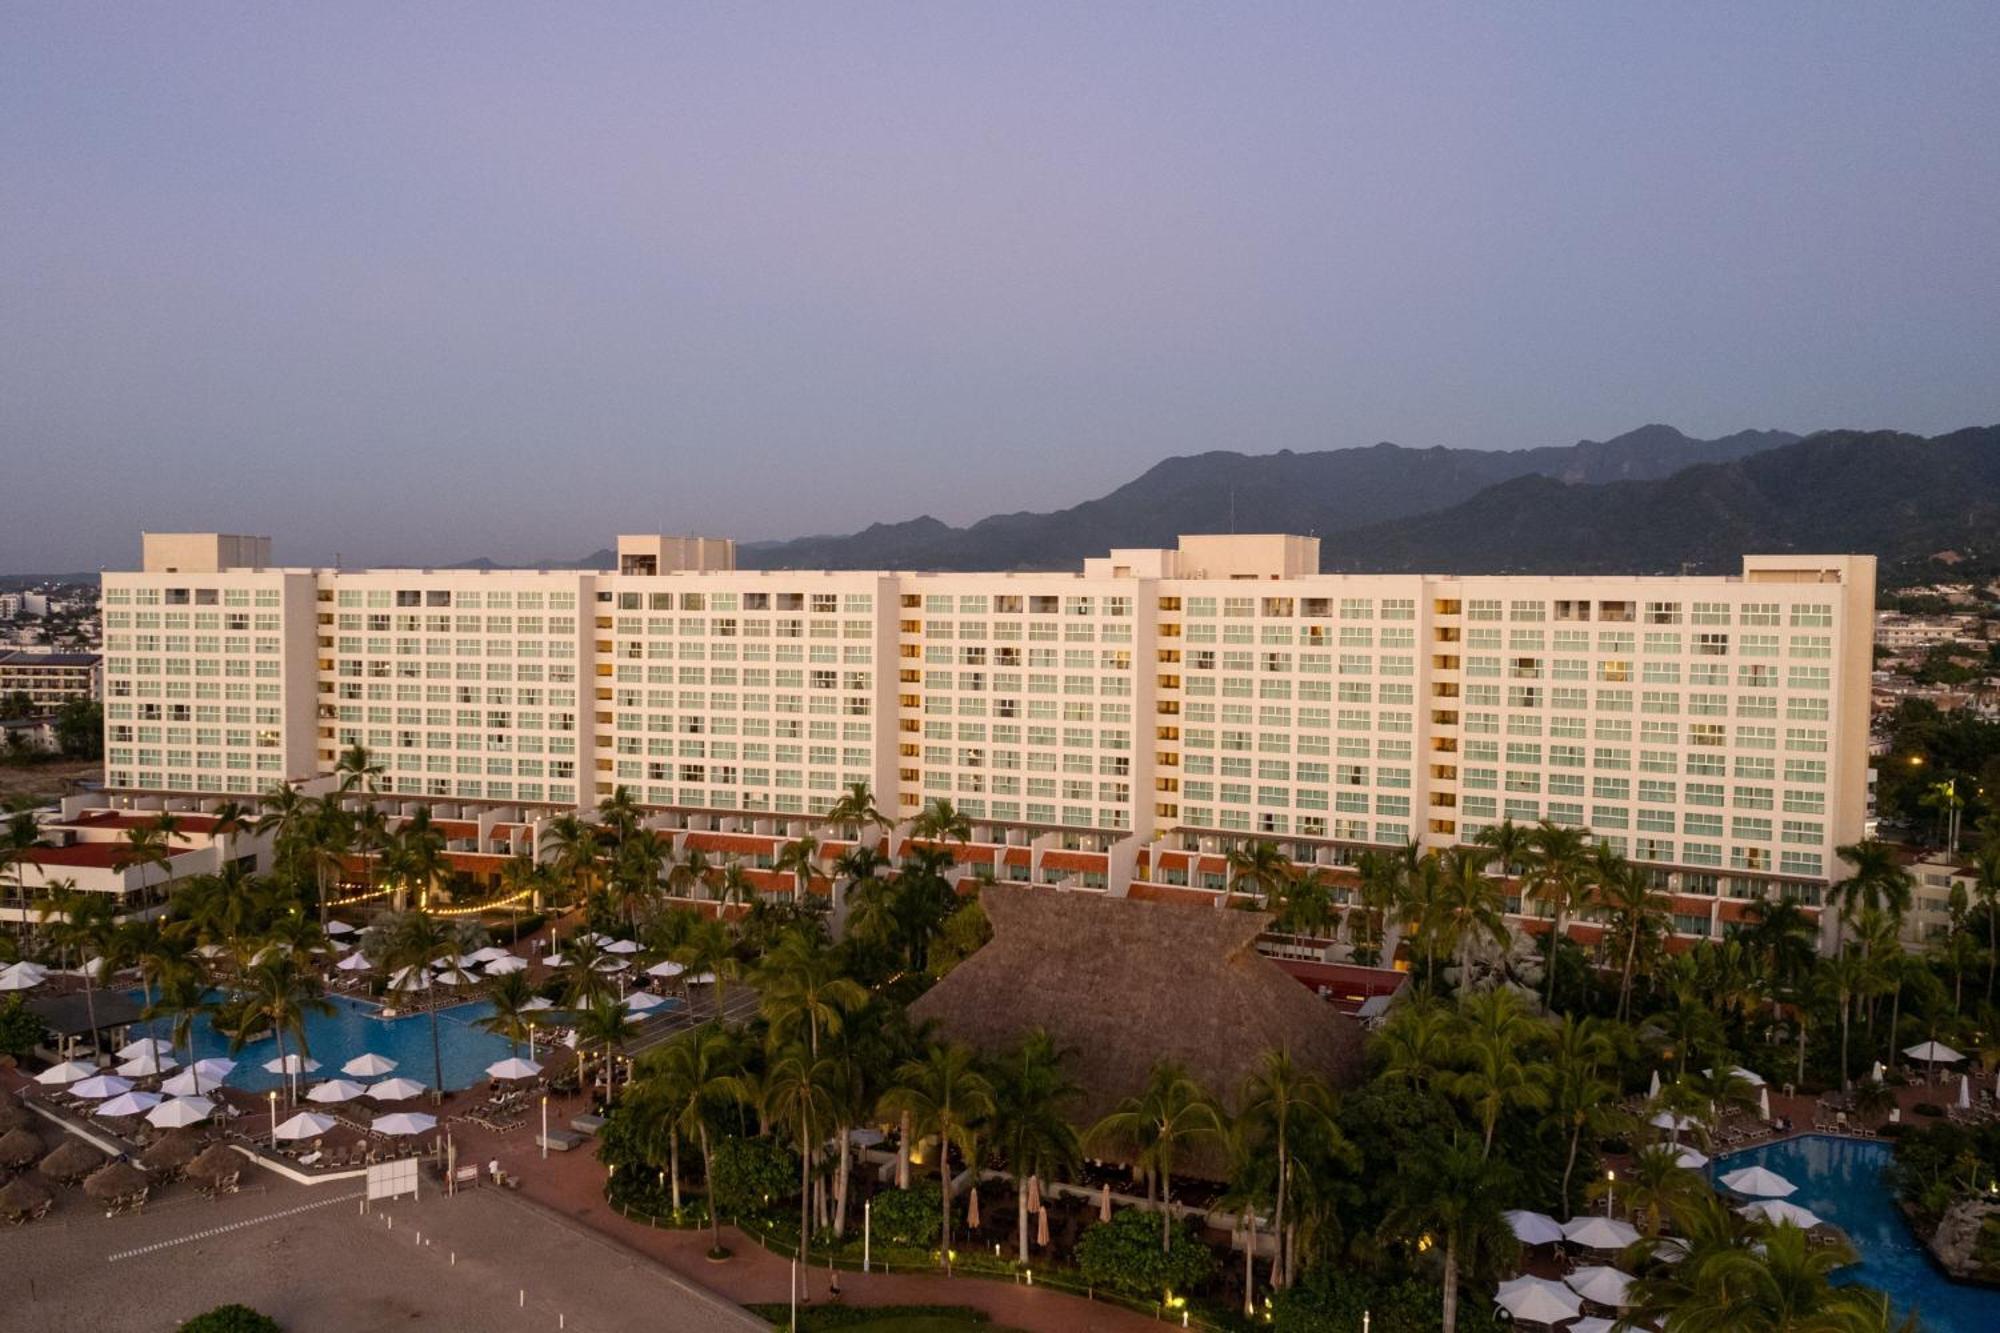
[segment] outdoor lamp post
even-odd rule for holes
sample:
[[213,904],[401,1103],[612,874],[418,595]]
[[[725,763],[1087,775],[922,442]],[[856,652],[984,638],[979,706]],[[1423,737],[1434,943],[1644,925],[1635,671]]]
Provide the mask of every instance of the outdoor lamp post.
[[541,1098],[541,1119],[542,1123],[541,1140],[541,1156],[544,1161],[548,1156],[548,1097],[545,1092]]
[[1615,1205],[1615,1169],[1607,1169],[1607,1207],[1606,1216],[1611,1218]]
[[534,1061],[536,1052],[535,1043],[535,1025],[532,1021],[527,1024],[528,1039],[530,1049],[529,1060]]
[[277,1093],[276,1089],[269,1089],[267,1093],[267,1103],[269,1111],[271,1142],[272,1150],[276,1151],[277,1135]]
[[872,1239],[872,1197],[864,1201],[864,1257],[863,1270],[866,1275],[870,1270],[870,1266]]

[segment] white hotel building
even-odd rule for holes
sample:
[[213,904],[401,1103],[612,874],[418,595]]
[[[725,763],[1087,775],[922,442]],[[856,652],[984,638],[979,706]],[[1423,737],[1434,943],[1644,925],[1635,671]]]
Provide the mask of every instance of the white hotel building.
[[343,747],[365,744],[387,768],[385,790],[478,824],[464,851],[499,827],[513,848],[538,820],[627,787],[664,831],[761,862],[780,839],[811,831],[847,782],[867,781],[890,817],[907,820],[934,798],[950,798],[976,825],[967,859],[1002,876],[1160,898],[1216,896],[1232,839],[1266,837],[1304,863],[1340,867],[1365,847],[1449,846],[1504,818],[1577,824],[1659,871],[1682,935],[1717,934],[1751,899],[1789,894],[1815,904],[1841,869],[1833,848],[1863,836],[1875,570],[1872,556],[1749,556],[1733,577],[1321,575],[1316,539],[1276,535],[1183,537],[1177,549],[1112,551],[1075,574],[737,571],[729,541],[622,536],[618,571],[328,570],[272,567],[268,538],[148,533],[142,571],[103,575],[107,786],[131,802],[191,804],[329,773]]

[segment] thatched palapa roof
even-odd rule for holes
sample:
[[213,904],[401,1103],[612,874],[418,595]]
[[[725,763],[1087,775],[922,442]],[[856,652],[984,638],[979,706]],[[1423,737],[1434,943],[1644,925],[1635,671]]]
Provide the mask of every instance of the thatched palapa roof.
[[44,1146],[38,1135],[27,1129],[13,1129],[0,1136],[0,1167],[22,1167],[36,1160],[42,1153]]
[[61,1183],[71,1183],[88,1175],[106,1162],[106,1154],[78,1138],[66,1138],[40,1162],[39,1170],[44,1176]]
[[936,1021],[943,1035],[989,1053],[1005,1050],[1031,1029],[1042,1026],[1068,1054],[1065,1067],[1083,1090],[1072,1115],[1087,1125],[1142,1089],[1153,1065],[1163,1058],[1178,1060],[1214,1095],[1230,1104],[1267,1049],[1287,1048],[1295,1061],[1341,1087],[1359,1080],[1363,1064],[1361,1028],[1254,950],[1254,943],[1271,918],[1265,914],[992,884],[981,895],[994,937],[912,1005],[912,1018]]
[[24,1106],[16,1104],[0,1104],[0,1134],[19,1129],[29,1129],[39,1124],[40,1118]]
[[197,1178],[212,1181],[219,1181],[240,1173],[245,1158],[224,1144],[216,1143],[204,1150],[187,1166],[187,1174]]
[[128,1163],[112,1162],[92,1174],[84,1183],[84,1193],[94,1200],[106,1202],[136,1195],[147,1189],[150,1182],[143,1172]]
[[146,1147],[140,1155],[139,1162],[145,1168],[156,1171],[170,1171],[183,1167],[192,1160],[201,1146],[201,1136],[191,1129],[179,1129],[171,1132],[157,1139]]
[[19,1176],[0,1189],[0,1217],[15,1218],[31,1213],[51,1200],[52,1194],[46,1187],[26,1176]]

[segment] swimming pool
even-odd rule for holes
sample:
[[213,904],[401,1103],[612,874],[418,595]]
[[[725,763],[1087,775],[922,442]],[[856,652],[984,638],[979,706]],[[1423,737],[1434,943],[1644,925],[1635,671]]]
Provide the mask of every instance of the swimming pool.
[[2000,1327],[2000,1292],[1950,1281],[1934,1264],[1902,1217],[1882,1173],[1892,1160],[1893,1150],[1887,1143],[1825,1136],[1806,1136],[1737,1152],[1717,1161],[1715,1174],[1757,1164],[1784,1176],[1799,1188],[1788,1200],[1808,1208],[1846,1232],[1859,1254],[1860,1262],[1841,1271],[1838,1280],[1863,1283],[1888,1292],[1899,1317],[1915,1309],[1928,1333],[1975,1333]]
[[[384,1020],[377,1005],[347,996],[329,996],[332,1014],[309,1014],[306,1019],[307,1044],[311,1057],[323,1065],[308,1081],[338,1075],[343,1062],[370,1051],[398,1062],[397,1074],[431,1085],[434,1073],[429,1019],[421,1014]],[[479,1001],[439,1010],[439,1045],[446,1091],[468,1087],[483,1080],[486,1067],[511,1053],[509,1041],[472,1025],[492,1011],[489,1002]],[[228,1040],[205,1016],[197,1025],[194,1035],[195,1058],[222,1056],[239,1061],[226,1083],[254,1092],[280,1086],[282,1076],[265,1071],[262,1065],[277,1056],[277,1041],[270,1037],[247,1044],[240,1052],[230,1053]],[[169,1036],[170,1023],[164,1019],[134,1026],[138,1034]],[[288,1037],[286,1051],[296,1053],[297,1043]]]

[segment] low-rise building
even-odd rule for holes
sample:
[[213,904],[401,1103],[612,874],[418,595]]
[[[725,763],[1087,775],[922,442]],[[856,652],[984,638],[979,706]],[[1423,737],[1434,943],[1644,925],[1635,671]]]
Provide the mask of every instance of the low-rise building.
[[20,651],[0,652],[0,701],[16,695],[24,695],[29,699],[32,713],[53,713],[74,699],[97,700],[102,696],[102,658],[99,654]]

